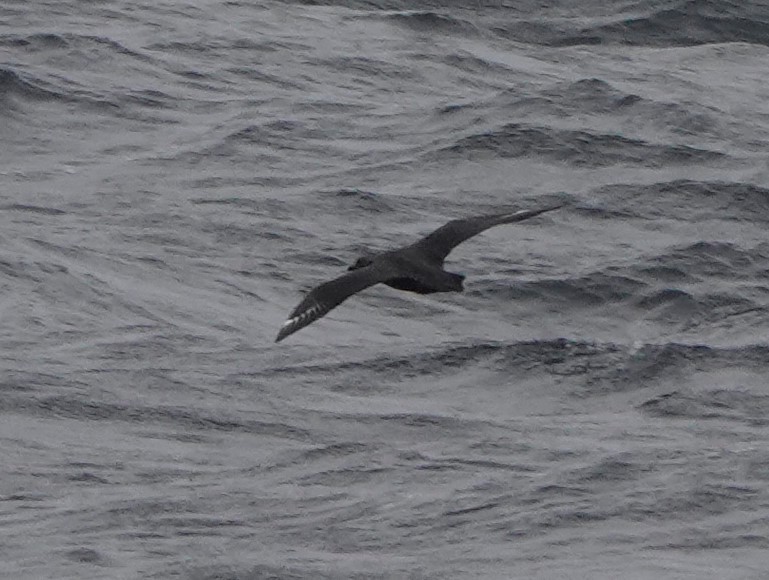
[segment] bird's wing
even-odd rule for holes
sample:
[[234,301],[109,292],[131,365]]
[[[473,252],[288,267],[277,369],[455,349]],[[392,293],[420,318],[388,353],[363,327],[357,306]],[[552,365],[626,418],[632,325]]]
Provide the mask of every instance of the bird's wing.
[[415,248],[426,254],[428,258],[440,265],[451,251],[459,244],[493,226],[517,222],[563,207],[563,204],[542,209],[532,210],[523,210],[501,214],[494,214],[453,220],[442,226],[414,244]]
[[322,317],[352,295],[364,289],[392,278],[393,274],[391,267],[385,263],[379,263],[373,266],[357,269],[335,279],[324,283],[312,289],[291,313],[277,335],[276,342],[280,341]]

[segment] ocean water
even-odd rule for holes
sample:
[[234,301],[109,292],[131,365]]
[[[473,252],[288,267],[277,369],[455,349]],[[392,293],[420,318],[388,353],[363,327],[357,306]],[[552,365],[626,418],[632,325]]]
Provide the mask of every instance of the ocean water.
[[[765,579],[769,563],[769,3],[704,0],[550,2],[363,2],[43,1],[0,4],[0,577],[11,579],[514,578]],[[418,296],[378,286],[365,291],[277,346],[273,341],[280,325],[310,287],[339,275],[360,253],[407,244],[453,218],[542,205],[562,199],[568,207],[526,222],[492,229],[456,248],[445,267],[467,275],[465,293]]]

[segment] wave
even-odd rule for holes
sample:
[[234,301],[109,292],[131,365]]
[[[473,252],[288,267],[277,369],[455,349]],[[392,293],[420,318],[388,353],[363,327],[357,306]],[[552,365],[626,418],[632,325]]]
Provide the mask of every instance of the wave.
[[271,436],[302,440],[312,440],[311,432],[302,428],[283,423],[269,422],[250,419],[243,419],[209,410],[197,410],[187,407],[157,406],[147,406],[95,401],[91,398],[85,399],[75,396],[53,396],[38,398],[6,396],[0,402],[0,411],[38,416],[74,419],[88,421],[116,421],[149,426],[168,425],[188,429],[194,432],[237,432]]
[[[8,45],[42,65],[28,68],[22,72],[9,68],[0,68],[0,100],[17,97],[12,101],[17,108],[24,109],[31,107],[29,101],[44,100],[78,104],[99,114],[106,113],[110,116],[125,116],[133,105],[148,109],[177,109],[179,100],[166,92],[154,89],[128,89],[120,83],[104,82],[115,70],[134,71],[138,69],[155,68],[159,61],[150,53],[131,49],[122,43],[106,36],[68,33],[37,34],[4,36],[0,41],[0,45]],[[158,117],[154,116],[152,120],[157,123]]]
[[367,376],[386,375],[389,380],[398,381],[427,375],[434,376],[455,375],[458,368],[481,368],[508,374],[516,381],[529,374],[549,374],[559,376],[582,376],[594,383],[599,380],[632,384],[642,379],[646,382],[668,376],[686,368],[699,368],[703,370],[716,370],[730,367],[751,368],[758,370],[769,368],[769,345],[752,345],[741,347],[716,347],[694,344],[674,343],[631,345],[585,341],[563,338],[514,342],[480,342],[469,345],[451,345],[435,350],[346,361],[320,362],[262,369],[257,375],[289,377],[316,375],[320,381],[324,376],[363,373]]
[[[614,184],[595,189],[591,193],[592,197],[601,199],[602,209],[594,211],[603,212],[608,217],[618,212],[646,219],[657,219],[664,218],[688,221],[710,219],[761,222],[769,221],[769,189],[761,186],[745,182],[695,181],[685,179],[648,184]],[[760,249],[760,253],[765,253],[766,249]]]
[[691,0],[671,9],[657,10],[648,14],[635,17],[624,17],[612,23],[589,27],[552,44],[564,46],[579,44],[616,44],[659,47],[682,46],[736,42],[742,42],[769,46],[769,12],[765,5],[746,3],[725,3],[714,0]]
[[610,83],[598,78],[585,78],[572,82],[560,82],[534,96],[521,97],[518,91],[506,91],[494,100],[494,106],[514,112],[519,119],[529,117],[541,119],[544,114],[565,119],[581,118],[586,115],[609,116],[615,118],[624,133],[642,133],[650,127],[656,128],[663,134],[667,132],[678,135],[710,135],[721,136],[725,131],[716,112],[695,103],[681,103],[656,100],[620,90]]
[[648,320],[662,325],[670,330],[689,330],[706,325],[722,324],[736,316],[748,315],[757,322],[769,318],[765,297],[769,287],[758,282],[769,272],[769,243],[758,244],[754,247],[744,247],[731,243],[703,241],[672,248],[660,254],[647,256],[622,266],[611,266],[575,277],[555,277],[526,280],[511,279],[503,269],[496,278],[477,281],[466,293],[469,297],[555,309],[563,315],[590,312],[610,305],[617,313],[635,320]]
[[97,52],[104,59],[113,58],[117,55],[124,55],[141,61],[148,62],[153,60],[144,53],[133,50],[121,43],[109,37],[96,35],[65,33],[36,33],[27,35],[8,35],[0,38],[0,46],[11,46],[19,50],[31,53],[51,53],[73,59],[94,59]]
[[[315,59],[311,61],[313,65],[336,72],[350,78],[352,83],[360,83],[366,78],[375,78],[380,79],[384,82],[395,80],[401,82],[408,81],[417,83],[424,82],[424,78],[418,71],[404,63],[389,62],[384,60],[361,56],[338,56],[333,58]],[[364,103],[354,103],[349,105],[350,110],[366,107]]]
[[682,246],[662,255],[653,258],[653,262],[660,264],[678,271],[685,271],[688,276],[694,276],[734,280],[738,279],[755,280],[764,277],[769,270],[769,242],[759,244],[752,248],[746,248],[730,242],[708,242],[703,241]]
[[406,11],[384,16],[384,19],[390,22],[419,32],[430,33],[455,34],[460,34],[464,36],[480,34],[478,28],[470,22],[452,15],[444,14],[433,11],[426,10],[424,11]]
[[516,123],[509,123],[498,128],[460,138],[453,144],[428,155],[441,160],[449,160],[459,157],[466,159],[485,157],[507,158],[540,157],[581,167],[601,167],[621,164],[648,167],[670,166],[675,164],[710,163],[724,159],[726,155],[721,152],[683,145],[650,143],[644,140],[627,138],[616,134],[605,134]]
[[386,196],[370,191],[354,188],[345,188],[329,191],[322,191],[317,194],[316,200],[326,208],[334,210],[335,215],[343,215],[350,212],[356,216],[360,216],[360,212],[383,213],[390,213],[394,211],[393,203]]
[[558,279],[544,279],[528,282],[507,281],[499,283],[484,283],[466,292],[470,296],[484,296],[502,300],[518,301],[527,300],[544,301],[550,304],[571,305],[578,308],[587,308],[625,300],[638,295],[639,291],[646,286],[644,282],[625,276],[596,272],[582,277]]
[[657,417],[704,420],[709,419],[723,419],[743,422],[759,426],[765,426],[769,424],[769,395],[738,389],[717,389],[701,392],[675,391],[656,396],[639,405],[639,409],[648,414]]
[[67,213],[66,211],[51,207],[38,206],[29,204],[11,203],[13,204],[0,205],[0,211],[14,211],[34,214],[54,216],[62,215]]
[[61,98],[63,94],[50,88],[45,87],[36,79],[29,77],[27,74],[19,73],[9,68],[0,68],[0,101],[7,102],[15,98],[19,98],[21,103],[25,100],[55,100]]
[[769,11],[765,5],[754,3],[723,3],[716,0],[691,0],[670,8],[663,6],[645,11],[632,7],[628,10],[621,10],[607,16],[603,14],[597,17],[536,17],[532,14],[509,20],[500,17],[489,29],[498,36],[511,40],[545,46],[560,47],[587,45],[615,45],[665,47],[690,46],[721,43],[740,42],[769,46]]

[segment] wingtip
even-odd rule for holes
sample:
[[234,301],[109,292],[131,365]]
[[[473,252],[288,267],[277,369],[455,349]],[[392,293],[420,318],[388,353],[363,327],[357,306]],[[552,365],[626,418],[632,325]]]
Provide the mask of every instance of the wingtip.
[[504,221],[520,221],[541,215],[541,214],[559,209],[568,204],[564,203],[560,203],[560,204],[537,209],[528,209],[518,210],[503,217]]
[[559,204],[546,207],[539,209],[529,211],[529,217],[534,217],[542,214],[560,209],[567,205],[566,203],[559,203]]
[[294,328],[292,328],[292,320],[289,320],[284,323],[279,331],[275,340],[275,343],[278,343],[294,332]]

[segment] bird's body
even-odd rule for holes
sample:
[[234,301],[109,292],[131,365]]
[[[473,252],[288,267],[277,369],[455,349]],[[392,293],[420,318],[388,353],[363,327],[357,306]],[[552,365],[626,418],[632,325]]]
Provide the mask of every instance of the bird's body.
[[395,289],[423,294],[439,292],[462,292],[464,276],[443,270],[444,260],[454,247],[471,237],[493,226],[521,221],[563,207],[559,205],[537,210],[525,210],[453,220],[411,245],[372,256],[360,258],[348,269],[349,273],[313,288],[293,311],[278,333],[276,343],[320,318],[354,294],[378,283],[383,283]]
[[[417,247],[413,245],[401,249],[385,252],[369,259],[364,259],[364,267],[372,267],[384,272],[393,271],[395,276],[381,281],[386,285],[395,289],[423,294],[452,291],[461,291],[463,276],[445,271],[440,264],[430,261]],[[357,261],[349,270],[356,270],[360,268]]]

